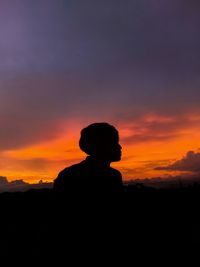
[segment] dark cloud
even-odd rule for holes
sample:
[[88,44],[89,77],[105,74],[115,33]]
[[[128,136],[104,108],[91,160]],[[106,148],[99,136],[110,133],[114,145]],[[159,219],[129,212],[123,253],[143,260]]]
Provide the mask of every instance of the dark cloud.
[[[142,163],[142,166],[138,167],[121,167],[120,169],[123,173],[124,175],[128,176],[129,179],[135,179],[137,178],[141,179],[141,173],[143,178],[145,172],[148,176],[148,172],[153,170],[156,166],[166,164],[170,164],[168,163],[172,162],[172,159],[165,159],[163,160],[156,160],[150,161],[152,160],[146,161],[140,161],[134,160],[134,164],[138,164],[139,162],[140,166]],[[151,179],[150,177],[149,179]],[[134,175],[134,178],[133,177]]]
[[157,166],[163,164],[161,165],[168,164],[173,160],[171,159],[163,159],[165,160],[161,160],[147,161],[141,161],[139,162],[144,163],[144,169],[148,169],[147,168],[152,170],[153,169]]
[[187,171],[195,173],[199,173],[200,171],[200,154],[199,152],[195,153],[194,151],[188,151],[185,157],[182,158],[182,159],[175,162],[174,163],[167,166],[161,167],[156,167],[155,170],[160,170],[177,171]]

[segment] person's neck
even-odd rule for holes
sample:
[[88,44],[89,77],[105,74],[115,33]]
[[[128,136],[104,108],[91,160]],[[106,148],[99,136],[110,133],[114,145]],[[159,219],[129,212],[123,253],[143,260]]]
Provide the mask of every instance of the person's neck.
[[106,160],[99,157],[91,156],[86,157],[91,161],[97,166],[102,168],[106,168],[110,167],[111,162]]

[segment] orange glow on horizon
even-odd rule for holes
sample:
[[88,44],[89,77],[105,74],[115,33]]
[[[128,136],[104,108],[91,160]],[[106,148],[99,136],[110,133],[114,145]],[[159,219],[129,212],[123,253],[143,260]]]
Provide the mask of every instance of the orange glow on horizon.
[[[141,178],[165,176],[173,174],[172,172],[154,170],[155,167],[162,166],[166,166],[177,160],[182,158],[189,150],[198,150],[200,141],[200,127],[197,123],[199,118],[190,118],[190,121],[195,123],[181,128],[173,129],[173,133],[172,137],[164,136],[165,131],[155,129],[155,133],[152,126],[151,136],[148,131],[149,124],[156,122],[156,128],[158,124],[167,125],[176,122],[174,117],[164,117],[150,114],[144,117],[143,120],[136,125],[132,123],[117,123],[116,128],[118,128],[120,135],[120,142],[122,146],[122,159],[120,162],[112,163],[112,166],[120,170],[125,180]],[[2,161],[1,175],[7,177],[9,181],[19,179],[32,183],[38,182],[39,180],[48,181],[52,181],[61,169],[84,159],[86,155],[79,149],[78,143],[81,127],[78,122],[74,127],[70,127],[71,131],[64,131],[62,135],[55,140],[48,140],[45,142],[38,142],[38,144],[14,150],[8,150],[1,153]],[[142,137],[148,134],[150,135],[149,139],[137,139],[138,132]],[[169,127],[169,133],[172,131]],[[156,141],[156,135],[159,137]],[[155,134],[155,139],[153,134]]]

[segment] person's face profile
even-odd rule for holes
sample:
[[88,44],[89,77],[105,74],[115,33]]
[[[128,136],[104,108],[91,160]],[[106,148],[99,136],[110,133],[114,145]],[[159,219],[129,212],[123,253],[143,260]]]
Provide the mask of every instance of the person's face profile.
[[118,161],[122,160],[121,159],[121,154],[122,154],[121,150],[122,148],[120,144],[119,143],[119,138],[115,139],[117,140],[112,140],[112,141],[110,140],[109,144],[107,146],[107,155],[108,155],[111,162]]
[[119,138],[118,134],[114,133],[113,135],[109,135],[99,142],[97,148],[95,152],[96,156],[101,158],[110,162],[120,161],[121,159],[122,152],[121,151],[122,148],[120,144],[119,143]]

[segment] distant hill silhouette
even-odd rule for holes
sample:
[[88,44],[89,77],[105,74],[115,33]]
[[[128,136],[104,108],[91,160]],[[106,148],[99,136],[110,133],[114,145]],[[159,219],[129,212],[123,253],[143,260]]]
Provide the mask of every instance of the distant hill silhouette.
[[[200,184],[200,176],[198,175],[190,175],[188,176],[171,176],[166,178],[160,177],[155,178],[135,179],[125,180],[124,183],[124,187],[131,186],[138,186],[138,187],[142,185],[146,187],[159,188],[157,189],[164,188],[175,188],[186,187],[198,184]],[[7,192],[25,192],[31,189],[52,189],[53,187],[53,182],[47,182],[39,181],[38,183],[32,184],[25,182],[24,181],[20,179],[9,182],[6,177],[0,176],[0,193]]]
[[195,184],[200,184],[200,175],[196,174],[197,175],[190,175],[180,176],[182,175],[176,176],[170,176],[166,178],[160,177],[153,178],[135,179],[124,181],[124,183],[126,186],[135,185],[141,185],[154,188],[158,188],[158,189],[162,188],[166,188],[170,189],[171,188],[175,188],[186,187],[191,186]]
[[7,178],[2,176],[0,176],[0,193],[5,192],[24,192],[30,189],[39,189],[52,188],[53,184],[49,182],[43,182],[42,180],[37,183],[33,184],[28,183],[22,180],[23,179],[16,180],[9,182]]

